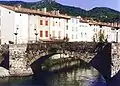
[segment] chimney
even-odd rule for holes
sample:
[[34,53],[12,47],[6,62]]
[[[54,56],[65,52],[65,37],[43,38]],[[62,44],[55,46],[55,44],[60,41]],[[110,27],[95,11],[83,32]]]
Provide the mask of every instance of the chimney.
[[51,11],[54,16],[55,14],[55,10],[54,10],[52,11]]
[[41,11],[39,10],[41,9],[37,9],[37,12]]
[[19,9],[15,6],[14,5],[14,10],[18,10]]
[[67,16],[67,14],[64,15]]
[[45,13],[47,12],[47,9],[46,8],[42,8],[42,12]]
[[118,23],[118,27],[120,27],[120,23]]
[[57,10],[56,13],[56,15],[59,15],[59,10]]
[[18,9],[21,9],[22,5],[20,4],[17,5]]

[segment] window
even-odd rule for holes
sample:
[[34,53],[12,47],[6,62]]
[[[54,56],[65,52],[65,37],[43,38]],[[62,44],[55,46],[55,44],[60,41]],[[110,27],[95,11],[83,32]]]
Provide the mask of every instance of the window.
[[78,29],[76,26],[76,31],[77,33]]
[[81,31],[81,39],[83,37],[83,33]]
[[48,21],[45,21],[45,25],[48,26]]
[[66,30],[68,30],[68,24],[66,27]]
[[74,27],[72,27],[72,31],[74,31]]
[[66,19],[66,23],[68,23],[68,19]]
[[72,23],[74,23],[74,19],[72,19]]
[[76,24],[80,23],[79,22],[76,18]]
[[58,33],[58,37],[60,40],[61,36],[61,31],[59,31]]
[[93,30],[95,33],[95,28]]
[[78,38],[77,34],[76,36],[76,40]]
[[68,38],[68,34],[66,34],[66,38]]
[[87,33],[85,33],[85,37],[87,38]]
[[72,35],[72,39],[74,39],[74,35]]
[[53,26],[55,26],[54,20],[53,22]]
[[0,19],[0,26],[1,24],[1,17]]
[[40,20],[40,25],[43,25],[43,22],[44,21]]
[[0,31],[0,38],[1,36],[1,29]]
[[0,11],[0,17],[1,15],[1,9]]
[[59,21],[59,27],[61,25]]
[[43,37],[43,31],[40,31],[40,37]]
[[9,10],[9,15],[11,13]]
[[55,31],[52,31],[52,36],[55,37]]
[[45,37],[48,37],[48,31],[45,31]]

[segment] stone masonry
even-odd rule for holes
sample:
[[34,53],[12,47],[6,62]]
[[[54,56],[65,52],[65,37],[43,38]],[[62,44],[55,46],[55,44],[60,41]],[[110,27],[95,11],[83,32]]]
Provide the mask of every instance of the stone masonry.
[[11,76],[22,76],[31,75],[32,73],[32,69],[29,67],[27,67],[27,63],[26,52],[25,53],[27,46],[27,44],[19,44],[21,45],[17,44],[19,45],[9,45],[9,62],[10,60],[9,67],[9,72]]
[[[95,53],[94,51],[96,44],[94,43],[81,43],[75,42],[77,43],[49,43],[33,44],[21,44],[13,45],[9,45],[9,74],[12,76],[24,76],[33,74],[33,72],[31,68],[30,67],[31,64],[36,60],[42,57],[43,56],[50,54],[53,52],[59,51],[60,52],[65,54],[66,53],[73,57],[73,58],[75,57],[76,58],[80,58],[81,55],[81,59],[87,62],[88,62],[96,55],[96,51]],[[116,43],[112,43],[111,48],[111,60],[113,61],[111,61],[113,65],[111,65],[111,77],[115,75],[120,69],[120,44]],[[3,53],[2,49],[1,51],[0,52]],[[0,53],[0,57],[2,56]],[[3,49],[5,48],[1,48]],[[7,49],[6,51],[8,51]],[[1,60],[3,60],[2,58]],[[86,56],[83,56],[84,55]]]
[[118,72],[120,69],[120,43],[112,43],[111,56],[111,61],[112,59],[111,63],[112,61],[111,70],[111,77],[113,77],[117,72],[118,74]]

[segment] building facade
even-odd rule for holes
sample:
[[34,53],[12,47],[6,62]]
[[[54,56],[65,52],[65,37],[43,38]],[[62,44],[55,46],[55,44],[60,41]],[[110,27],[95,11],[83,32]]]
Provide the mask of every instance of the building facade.
[[94,42],[92,41],[99,42],[100,40],[100,35],[103,34],[104,36],[104,41],[113,42],[120,42],[120,32],[119,27],[117,30],[116,28],[104,25],[102,26],[98,24],[91,24],[87,22],[80,21],[80,18],[76,17],[71,17],[66,15],[62,15],[57,11],[47,12],[47,9],[45,8],[41,10],[43,11],[38,10],[34,10],[25,8],[23,8],[20,6],[16,7],[12,6],[0,5],[0,40],[1,44],[3,44],[8,43],[6,44],[13,43],[25,43],[41,41],[50,41],[67,39],[69,42],[73,42],[77,41],[78,42],[82,41],[87,42]]

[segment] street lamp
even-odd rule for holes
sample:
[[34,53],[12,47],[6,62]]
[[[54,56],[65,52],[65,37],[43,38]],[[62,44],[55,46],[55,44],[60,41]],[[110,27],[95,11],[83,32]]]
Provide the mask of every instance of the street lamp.
[[118,42],[118,29],[116,29],[116,42]]
[[18,32],[17,32],[19,28],[17,26],[16,31],[14,34],[15,36],[15,44],[17,44],[17,38]]
[[118,15],[116,19],[117,20],[116,31],[116,42],[118,42],[118,38],[120,37],[118,37],[119,25],[119,19],[120,19]]
[[35,33],[34,33],[36,37],[36,43],[37,41],[37,36],[38,34],[36,29],[34,29]]

